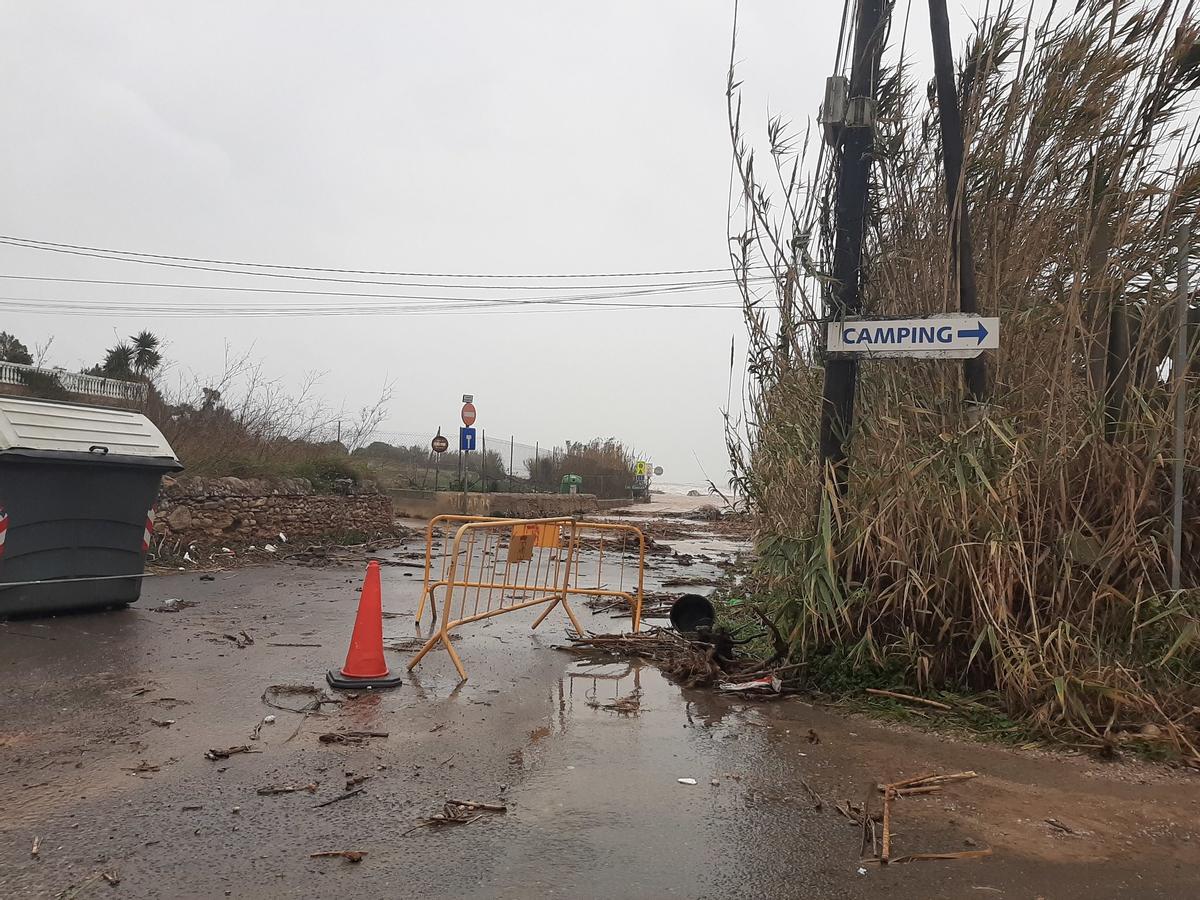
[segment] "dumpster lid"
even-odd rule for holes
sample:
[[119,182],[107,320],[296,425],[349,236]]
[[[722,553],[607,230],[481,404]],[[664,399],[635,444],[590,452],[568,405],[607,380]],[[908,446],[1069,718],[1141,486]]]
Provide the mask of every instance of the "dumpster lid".
[[147,460],[178,462],[171,448],[161,433],[145,415],[131,410],[7,396],[0,396],[0,454],[28,451],[135,457]]

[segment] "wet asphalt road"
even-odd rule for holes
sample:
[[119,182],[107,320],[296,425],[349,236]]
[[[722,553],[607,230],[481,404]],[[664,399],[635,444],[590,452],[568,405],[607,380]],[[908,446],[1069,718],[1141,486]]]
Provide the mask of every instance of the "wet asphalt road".
[[[325,706],[320,717],[269,709],[260,698],[268,684],[318,684],[344,654],[362,574],[354,568],[309,569],[286,565],[222,573],[208,582],[191,573],[148,580],[141,602],[131,609],[0,625],[0,797],[0,897],[217,897],[723,898],[728,897],[1092,897],[1196,895],[1194,867],[1057,861],[1011,851],[981,860],[860,869],[860,833],[832,809],[834,798],[864,798],[887,765],[893,778],[938,768],[936,740],[899,738],[791,700],[766,705],[675,687],[648,666],[584,666],[556,649],[566,617],[554,615],[532,635],[530,610],[467,629],[457,646],[472,677],[461,686],[440,649],[397,689]],[[903,850],[962,849],[966,838],[988,843],[951,805],[926,805],[902,823],[897,840]],[[411,639],[420,571],[384,568],[385,640]],[[510,809],[464,827],[410,829],[449,798],[507,803]],[[390,733],[357,746],[322,744],[319,733],[349,729]],[[361,794],[322,808],[315,805],[343,793],[348,775],[370,775]],[[1002,751],[978,748],[967,753],[976,768],[1008,766]],[[260,797],[261,786],[315,782],[317,791]],[[311,853],[344,849],[367,851],[363,863],[310,858]],[[262,751],[210,762],[203,751],[243,744]],[[603,709],[604,703],[641,691],[636,715]],[[152,612],[167,597],[196,603],[177,613]],[[611,632],[627,622],[585,617],[585,626]],[[251,729],[268,713],[278,717],[251,742]],[[412,653],[388,652],[389,662],[400,671]],[[241,649],[227,637],[241,630],[255,640]],[[817,811],[801,778],[826,798]],[[33,837],[40,837],[40,858],[29,855]]]

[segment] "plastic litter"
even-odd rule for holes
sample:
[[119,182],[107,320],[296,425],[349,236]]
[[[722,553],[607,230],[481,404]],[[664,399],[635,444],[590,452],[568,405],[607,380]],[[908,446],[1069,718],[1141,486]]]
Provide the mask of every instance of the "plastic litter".
[[772,675],[743,682],[733,683],[726,682],[720,685],[720,690],[726,692],[746,692],[779,693],[782,683],[777,676]]
[[684,778],[677,778],[678,783],[686,785],[693,786],[699,784],[695,778],[686,777]]

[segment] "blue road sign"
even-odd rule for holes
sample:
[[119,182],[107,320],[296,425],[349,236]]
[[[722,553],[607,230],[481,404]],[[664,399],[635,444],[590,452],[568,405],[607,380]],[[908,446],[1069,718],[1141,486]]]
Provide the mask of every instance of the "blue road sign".
[[476,429],[472,427],[460,427],[460,451],[474,451],[476,447]]

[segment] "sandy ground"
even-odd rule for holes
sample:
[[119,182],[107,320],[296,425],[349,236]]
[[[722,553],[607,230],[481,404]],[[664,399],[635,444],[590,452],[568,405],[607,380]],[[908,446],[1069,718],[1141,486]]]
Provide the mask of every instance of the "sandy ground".
[[[343,658],[357,602],[361,568],[278,565],[217,574],[211,582],[190,573],[148,580],[142,600],[128,610],[0,623],[0,797],[0,897],[564,897],[568,898],[755,897],[1180,897],[1200,895],[1197,776],[1159,767],[1030,754],[889,728],[832,713],[795,698],[765,703],[677,687],[640,664],[587,665],[559,650],[566,618],[557,613],[531,633],[532,610],[465,627],[456,645],[472,677],[460,685],[444,651],[438,650],[397,690],[360,695],[308,715],[268,708],[260,697],[272,683],[323,684],[324,672]],[[860,863],[861,833],[835,810],[836,801],[878,798],[874,785],[914,774],[966,770],[981,775],[937,795],[899,800],[894,810],[895,854],[992,848],[990,858],[889,866]],[[383,570],[386,643],[412,643],[420,576],[409,547],[392,552]],[[509,811],[449,829],[411,828],[452,798],[506,803]],[[341,730],[388,732],[357,745],[321,743],[319,734]],[[670,558],[659,558],[648,573],[650,591],[680,571]],[[310,858],[314,852],[345,849],[366,851],[363,862]],[[259,796],[259,787],[312,784],[315,792]],[[629,622],[584,614],[591,630],[617,631]],[[213,761],[204,750],[238,745],[257,751]],[[362,793],[322,808],[363,774]],[[178,613],[155,612],[169,597],[195,602]],[[631,694],[640,699],[628,713],[604,707]],[[412,651],[388,651],[389,663],[401,672]],[[252,730],[268,714],[278,716],[253,741]],[[694,561],[687,572],[716,573],[718,568]],[[817,810],[805,782],[823,801]]]

